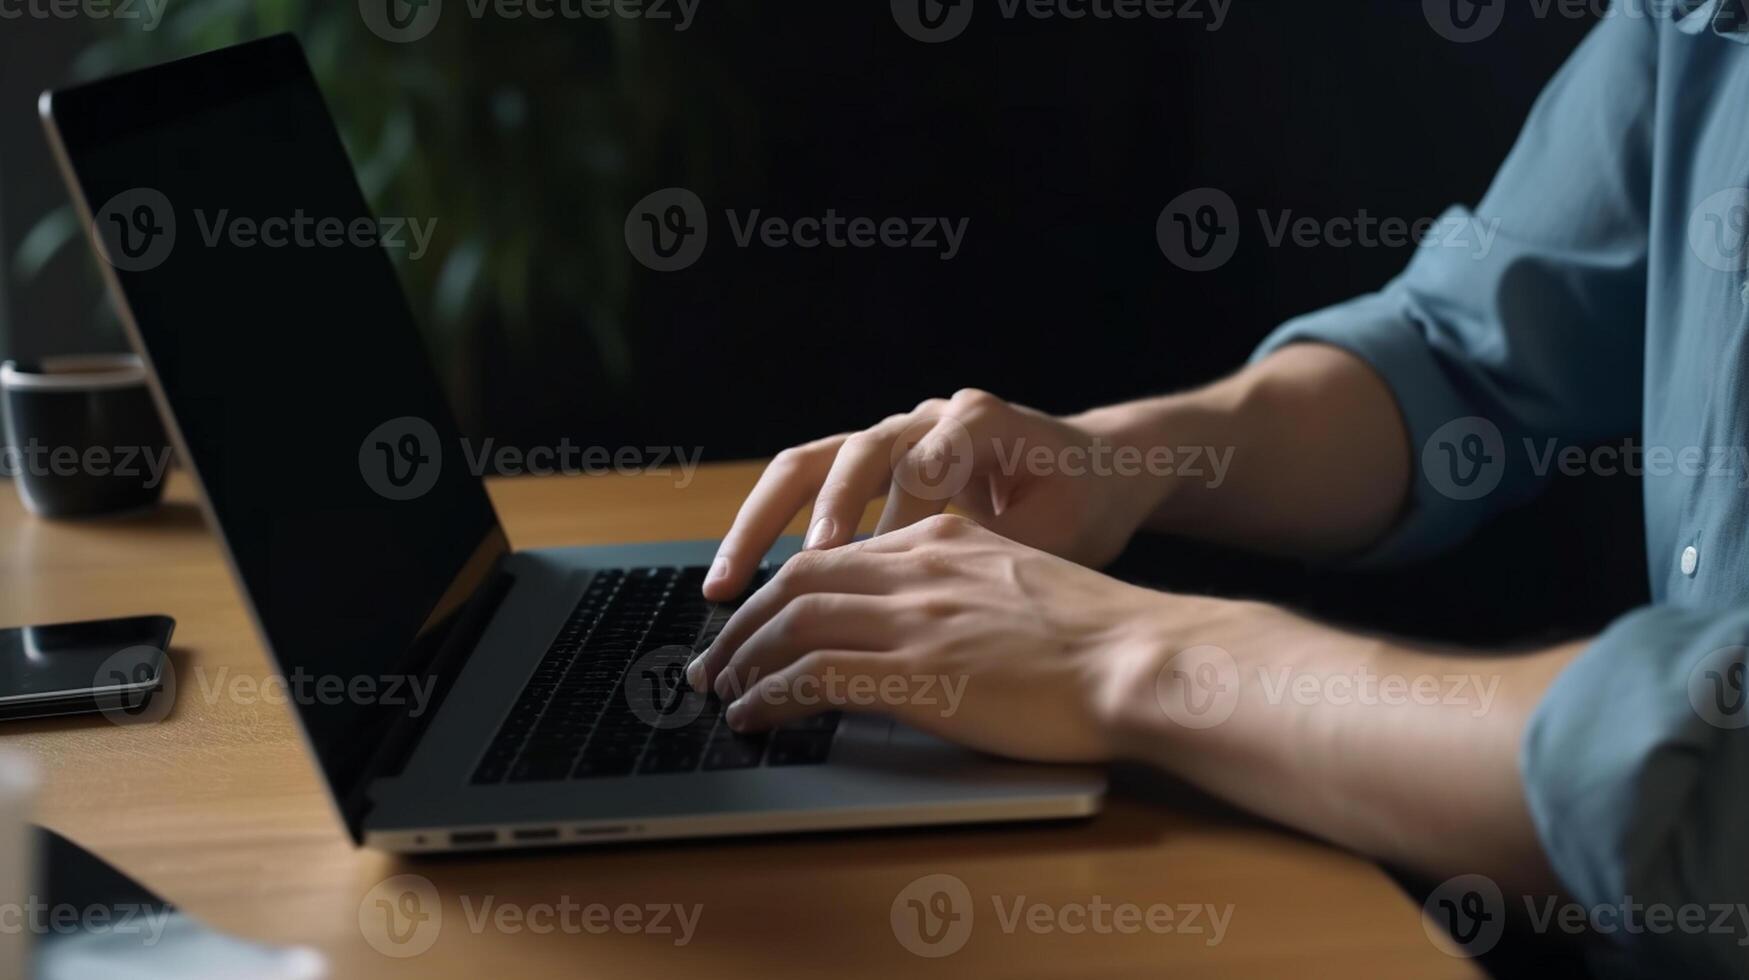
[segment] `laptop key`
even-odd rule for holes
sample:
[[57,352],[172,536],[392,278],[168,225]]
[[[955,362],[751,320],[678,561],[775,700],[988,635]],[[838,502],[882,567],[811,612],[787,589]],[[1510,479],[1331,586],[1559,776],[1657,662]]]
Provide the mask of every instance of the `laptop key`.
[[779,731],[831,732],[835,731],[841,719],[841,714],[837,712],[828,712],[810,716],[781,725]]
[[834,733],[826,732],[786,732],[780,731],[773,736],[768,762],[772,766],[809,765],[824,763],[829,755]]
[[522,782],[556,780],[565,778],[571,768],[571,760],[568,755],[560,756],[545,756],[525,757],[516,763],[511,769],[508,777],[510,782]]
[[[475,782],[489,783],[654,774],[773,765],[819,764],[826,760],[838,721],[836,713],[805,719],[774,735],[737,736],[718,725],[723,706],[713,696],[702,700],[675,678],[630,670],[640,653],[670,645],[701,649],[722,629],[737,604],[711,604],[697,592],[708,569],[691,566],[599,572],[526,685],[474,775]],[[644,696],[637,711],[626,686],[641,683]],[[763,567],[751,587],[758,588],[773,571]]]
[[576,779],[621,776],[631,773],[636,764],[637,758],[636,752],[591,757],[586,756],[578,761],[571,773],[571,777]]
[[640,774],[690,772],[698,768],[703,752],[702,747],[691,747],[658,752],[654,748],[646,755],[639,769]]
[[713,741],[706,750],[703,762],[703,770],[716,770],[748,768],[759,766],[767,744],[763,738],[752,738],[734,737]]

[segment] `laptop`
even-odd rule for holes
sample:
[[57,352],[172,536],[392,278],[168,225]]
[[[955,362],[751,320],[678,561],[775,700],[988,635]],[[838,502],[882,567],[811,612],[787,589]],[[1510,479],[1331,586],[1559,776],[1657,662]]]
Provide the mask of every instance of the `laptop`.
[[[464,460],[459,432],[386,250],[357,232],[374,220],[298,41],[285,35],[42,96],[40,113],[130,339],[147,364],[153,392],[231,566],[339,815],[356,843],[393,852],[459,851],[637,840],[1088,816],[1098,810],[1105,786],[1102,771],[1004,761],[962,749],[872,713],[825,715],[766,735],[736,735],[722,721],[723,704],[686,686],[680,668],[719,631],[734,607],[707,603],[699,591],[714,541],[526,551],[513,550],[478,474]],[[787,538],[769,554],[765,575],[800,548]]]

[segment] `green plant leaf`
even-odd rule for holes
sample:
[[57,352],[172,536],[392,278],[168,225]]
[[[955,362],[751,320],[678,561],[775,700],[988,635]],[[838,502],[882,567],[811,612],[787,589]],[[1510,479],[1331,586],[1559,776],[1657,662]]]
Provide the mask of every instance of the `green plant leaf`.
[[72,205],[62,205],[46,214],[28,231],[19,245],[13,264],[13,272],[16,279],[25,282],[33,280],[81,231]]
[[433,307],[439,324],[451,332],[461,324],[470,310],[485,267],[486,248],[479,238],[469,238],[452,250],[446,258],[436,286]]

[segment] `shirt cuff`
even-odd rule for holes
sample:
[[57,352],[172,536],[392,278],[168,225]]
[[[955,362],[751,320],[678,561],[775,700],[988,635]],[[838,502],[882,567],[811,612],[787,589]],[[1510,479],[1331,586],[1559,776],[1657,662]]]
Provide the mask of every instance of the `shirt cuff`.
[[1401,564],[1428,557],[1456,545],[1496,512],[1489,498],[1501,478],[1505,464],[1504,441],[1498,428],[1483,418],[1474,417],[1441,364],[1427,332],[1410,313],[1411,301],[1398,283],[1383,290],[1285,323],[1267,337],[1252,356],[1253,363],[1292,343],[1315,342],[1342,348],[1368,364],[1392,390],[1408,433],[1412,470],[1410,494],[1403,514],[1382,539],[1349,562],[1362,567]]
[[[1552,867],[1574,902],[1586,907],[1666,909],[1664,931],[1619,929],[1607,936],[1627,963],[1656,965],[1666,975],[1739,975],[1749,942],[1742,883],[1749,878],[1749,844],[1741,830],[1749,799],[1749,705],[1744,704],[1749,613],[1718,614],[1658,605],[1619,619],[1559,676],[1532,715],[1521,748],[1521,772],[1531,817]],[[1705,918],[1703,929],[1679,926],[1685,910]],[[1716,929],[1718,909],[1729,909],[1729,930]]]

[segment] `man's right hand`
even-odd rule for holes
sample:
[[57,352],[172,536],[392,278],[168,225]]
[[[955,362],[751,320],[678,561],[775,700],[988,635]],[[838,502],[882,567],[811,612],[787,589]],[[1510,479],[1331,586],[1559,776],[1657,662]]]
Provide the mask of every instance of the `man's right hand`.
[[803,506],[813,505],[805,547],[815,551],[851,542],[869,501],[884,495],[886,503],[875,532],[879,535],[905,527],[953,506],[996,533],[1091,567],[1110,562],[1160,503],[1171,481],[1113,464],[1119,438],[1092,420],[1100,415],[1060,419],[1003,400],[986,392],[967,388],[948,399],[932,399],[859,432],[837,435],[785,450],[773,459],[742,506],[721,546],[704,587],[706,597],[723,602],[740,594],[770,547]]

